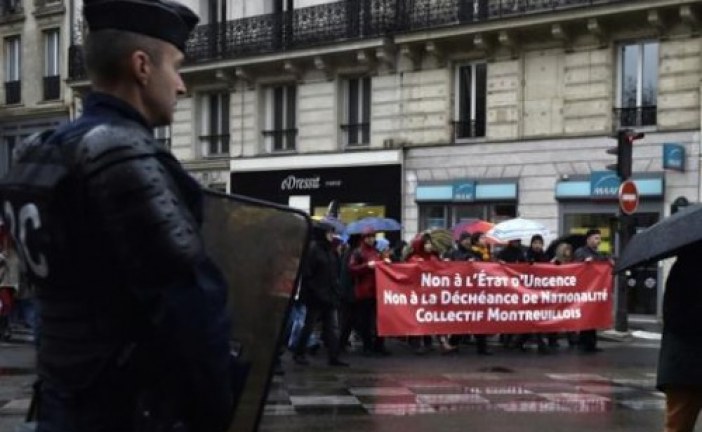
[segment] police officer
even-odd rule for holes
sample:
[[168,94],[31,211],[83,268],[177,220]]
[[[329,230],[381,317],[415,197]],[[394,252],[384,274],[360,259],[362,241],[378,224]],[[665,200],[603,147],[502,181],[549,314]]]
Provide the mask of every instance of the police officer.
[[201,190],[169,152],[154,142],[152,128],[171,123],[177,97],[187,90],[177,70],[182,62],[185,42],[198,19],[190,9],[167,0],[85,0],[84,13],[89,30],[85,44],[85,58],[93,92],[84,101],[84,116],[68,126],[30,138],[16,152],[16,165],[0,184],[3,218],[18,243],[23,263],[37,288],[40,316],[38,355],[39,393],[38,432],[223,431],[228,427],[233,405],[231,360],[228,339],[230,324],[225,312],[226,286],[223,277],[204,252],[199,226],[202,217]]

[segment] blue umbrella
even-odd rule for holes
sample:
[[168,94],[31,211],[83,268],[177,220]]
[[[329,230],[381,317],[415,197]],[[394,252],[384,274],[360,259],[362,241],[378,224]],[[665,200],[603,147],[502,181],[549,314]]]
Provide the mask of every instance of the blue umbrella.
[[350,235],[355,234],[361,234],[364,230],[383,231],[401,231],[401,224],[395,220],[390,218],[372,217],[367,217],[348,224],[346,228],[346,234]]

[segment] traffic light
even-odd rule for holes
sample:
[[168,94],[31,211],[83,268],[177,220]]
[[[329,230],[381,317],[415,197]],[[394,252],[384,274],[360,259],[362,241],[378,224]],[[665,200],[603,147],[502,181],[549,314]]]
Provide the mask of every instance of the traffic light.
[[613,164],[607,165],[607,169],[615,171],[622,181],[630,178],[632,174],[632,153],[634,140],[635,141],[644,137],[644,133],[638,133],[631,129],[623,129],[618,132],[616,137],[618,146],[607,149],[606,153],[618,156],[617,157],[617,163]]

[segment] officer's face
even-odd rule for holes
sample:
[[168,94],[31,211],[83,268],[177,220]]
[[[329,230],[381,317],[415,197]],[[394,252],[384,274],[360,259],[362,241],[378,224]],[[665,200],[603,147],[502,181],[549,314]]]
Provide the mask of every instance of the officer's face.
[[176,47],[168,43],[163,42],[162,58],[160,63],[153,62],[152,69],[152,76],[145,89],[145,102],[150,115],[152,126],[161,126],[170,124],[173,120],[173,116],[178,96],[184,94],[186,90],[185,84],[180,76],[179,71],[184,56]]

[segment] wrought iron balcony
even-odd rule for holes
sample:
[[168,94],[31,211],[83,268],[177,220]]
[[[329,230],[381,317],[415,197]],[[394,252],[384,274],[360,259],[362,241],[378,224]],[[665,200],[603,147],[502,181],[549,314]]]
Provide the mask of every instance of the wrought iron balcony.
[[642,106],[638,107],[614,108],[615,120],[619,127],[632,127],[653,126],[657,125],[657,106]]
[[[626,2],[631,0],[344,0],[296,9],[292,11],[248,17],[224,22],[201,25],[196,28],[186,46],[186,58],[189,63],[204,62],[243,56],[275,52],[373,37],[389,36],[397,33],[527,15],[552,12],[558,10],[591,7],[597,5]],[[75,38],[69,52],[71,69],[70,79],[84,79],[82,52],[75,46],[81,43],[80,38]],[[17,2],[21,0],[0,0],[8,3]]]
[[264,130],[262,134],[266,140],[267,147],[273,152],[290,151],[294,151],[296,148],[296,138],[298,131],[295,127],[292,129]]
[[22,15],[24,11],[22,0],[0,0],[0,18],[11,17],[11,16]]
[[43,100],[55,100],[60,98],[60,91],[61,77],[57,75],[58,76],[47,76],[43,78]]
[[485,120],[479,121],[473,120],[471,121],[454,121],[453,124],[454,136],[454,140],[464,139],[468,138],[485,137]]
[[345,146],[350,147],[365,146],[369,144],[370,140],[370,123],[361,123],[357,124],[342,124],[340,127],[345,135]]
[[21,80],[16,80],[18,81],[13,81],[5,82],[5,104],[9,105],[14,104],[19,104],[21,101]]

